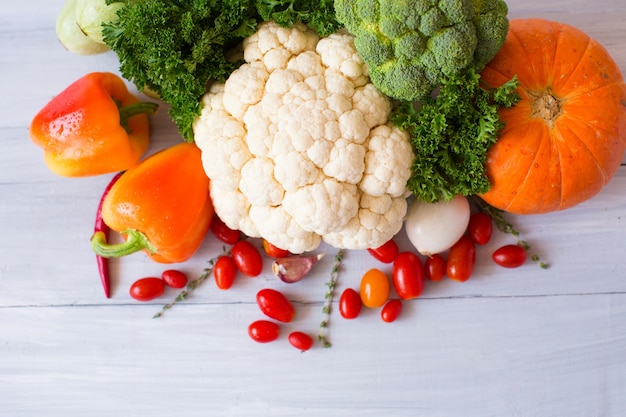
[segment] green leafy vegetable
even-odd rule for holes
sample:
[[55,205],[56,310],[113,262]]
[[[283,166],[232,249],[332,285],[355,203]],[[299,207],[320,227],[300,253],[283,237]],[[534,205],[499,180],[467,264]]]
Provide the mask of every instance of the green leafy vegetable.
[[106,0],[106,4],[120,3],[124,5],[117,13],[119,20],[103,25],[104,42],[117,54],[120,64],[120,72],[125,78],[134,82],[139,89],[147,88],[158,94],[164,101],[171,105],[169,113],[185,140],[193,141],[193,123],[200,113],[200,98],[206,92],[207,84],[213,81],[223,82],[243,62],[233,58],[233,52],[243,39],[253,34],[260,22],[270,20],[287,27],[299,22],[307,24],[323,37],[342,27],[336,20],[332,0]]
[[327,36],[333,33],[343,26],[335,19],[334,0],[256,0],[256,7],[262,19],[266,21],[273,20],[279,25],[285,27],[289,27],[293,25],[297,22],[301,22],[306,24],[314,30],[321,36]]
[[[205,93],[207,83],[212,80],[223,81],[241,64],[229,58],[232,49],[245,37],[255,33],[257,22],[257,13],[252,0],[121,0],[125,5],[118,11],[119,21],[103,26],[104,41],[118,56],[120,63],[120,71],[125,78],[131,80],[141,89],[146,87],[152,90],[171,106],[170,115],[178,127],[185,140],[193,140],[192,124],[200,111],[199,98]],[[108,5],[120,0],[107,0]]]
[[416,155],[412,168],[412,175],[407,184],[408,189],[419,199],[428,202],[434,202],[442,199],[449,200],[457,194],[468,195],[484,193],[490,189],[490,183],[486,173],[485,163],[488,150],[496,141],[500,130],[503,126],[498,114],[499,107],[512,107],[520,99],[516,89],[519,83],[515,77],[497,89],[480,86],[480,75],[471,68],[457,75],[445,77],[436,97],[427,97],[417,106],[412,102],[405,101],[400,104],[392,116],[393,123],[410,134]]
[[334,0],[337,18],[355,37],[355,44],[357,51],[369,68],[372,83],[385,94],[398,100],[417,101],[429,96],[444,75],[456,75],[469,67],[480,71],[492,58],[503,44],[508,31],[507,4],[501,0]]

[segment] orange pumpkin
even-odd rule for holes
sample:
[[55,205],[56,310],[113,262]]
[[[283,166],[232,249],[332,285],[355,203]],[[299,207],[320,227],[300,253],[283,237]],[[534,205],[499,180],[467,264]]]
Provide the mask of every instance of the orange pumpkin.
[[597,194],[615,174],[622,161],[626,147],[626,88],[620,70],[603,46],[578,29],[565,24],[538,19],[512,19],[505,44],[480,75],[486,84],[497,87],[517,74],[520,84],[521,101],[514,107],[501,109],[500,115],[505,125],[497,142],[489,151],[487,157],[487,172],[493,187],[482,198],[494,207],[517,214],[537,214],[566,209],[586,200]]

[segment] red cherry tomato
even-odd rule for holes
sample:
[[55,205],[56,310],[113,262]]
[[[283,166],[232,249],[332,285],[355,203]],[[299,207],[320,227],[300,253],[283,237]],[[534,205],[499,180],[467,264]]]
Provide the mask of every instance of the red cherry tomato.
[[419,257],[413,252],[406,251],[398,254],[393,264],[392,273],[392,281],[397,294],[403,299],[412,299],[420,296],[424,287],[424,268]]
[[447,261],[447,274],[452,280],[463,282],[468,280],[472,274],[475,263],[476,255],[476,248],[473,239],[468,235],[464,235],[450,248]]
[[258,320],[251,323],[248,327],[248,333],[251,338],[255,341],[261,343],[266,343],[271,342],[279,338],[280,333],[280,329],[279,325],[274,322],[266,320]]
[[425,274],[426,278],[432,281],[440,281],[445,277],[446,273],[447,266],[445,258],[440,254],[434,254],[426,258],[425,263]]
[[370,248],[366,250],[376,259],[381,262],[386,263],[390,263],[394,261],[399,252],[398,244],[392,239],[377,248]]
[[475,243],[479,245],[483,245],[489,242],[492,236],[492,230],[493,230],[491,217],[487,213],[481,212],[471,214],[468,226],[468,233]]
[[161,278],[167,286],[174,288],[182,288],[186,286],[188,281],[187,275],[181,271],[172,269],[162,271]]
[[211,221],[210,228],[212,232],[218,239],[227,244],[231,245],[237,242],[241,239],[241,231],[230,229],[216,214]]
[[269,256],[273,258],[283,258],[288,256],[291,255],[291,252],[287,250],[282,249],[274,245],[267,241],[268,240],[263,239],[263,246],[265,253]]
[[165,283],[161,278],[155,277],[146,277],[138,280],[133,283],[130,288],[130,296],[136,300],[144,302],[154,299],[162,295],[165,290]]
[[359,291],[362,302],[366,307],[375,308],[382,306],[388,298],[390,287],[389,280],[386,274],[379,269],[373,268],[366,272],[361,279],[360,287],[360,291]]
[[263,266],[262,258],[257,248],[248,241],[246,240],[241,240],[236,242],[231,249],[231,256],[233,259],[238,270],[249,277],[255,277],[261,274]]
[[351,288],[346,288],[342,293],[339,299],[339,311],[342,317],[346,319],[353,319],[357,318],[360,314],[362,306],[362,302],[359,293],[355,290]]
[[383,307],[381,311],[381,316],[382,320],[389,323],[395,321],[399,316],[402,310],[402,304],[401,300],[397,299],[393,299],[388,301]]
[[256,297],[257,303],[262,312],[269,317],[279,321],[287,323],[292,321],[295,316],[295,309],[291,302],[279,291],[270,288],[266,288],[259,291]]
[[525,249],[518,245],[509,244],[511,245],[506,245],[499,248],[492,254],[492,258],[495,263],[503,267],[510,268],[514,268],[518,267],[522,265],[526,262],[527,257],[527,253]]
[[216,284],[217,287],[222,290],[227,290],[231,288],[234,282],[238,270],[232,257],[225,255],[219,257],[214,266],[213,273]]
[[288,341],[292,346],[301,351],[306,351],[310,349],[313,344],[313,340],[310,336],[305,333],[297,331],[293,331],[295,332],[290,333],[288,337]]

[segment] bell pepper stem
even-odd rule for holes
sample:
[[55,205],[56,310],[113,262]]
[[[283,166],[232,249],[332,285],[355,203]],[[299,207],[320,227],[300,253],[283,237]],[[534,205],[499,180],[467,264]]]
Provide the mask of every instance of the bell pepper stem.
[[154,114],[157,110],[159,106],[155,103],[149,102],[138,102],[128,105],[119,107],[120,119],[120,124],[126,131],[130,133],[130,129],[128,125],[128,119],[134,116],[141,114]]
[[111,244],[107,243],[106,236],[103,232],[95,232],[91,239],[92,248],[95,253],[105,258],[115,258],[125,256],[142,250],[146,250],[151,254],[158,253],[157,249],[142,232],[134,229],[127,229],[120,233],[126,235],[126,239],[123,243]]

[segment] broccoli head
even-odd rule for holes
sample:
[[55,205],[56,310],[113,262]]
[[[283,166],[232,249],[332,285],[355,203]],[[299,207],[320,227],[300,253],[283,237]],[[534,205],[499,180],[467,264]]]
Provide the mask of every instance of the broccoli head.
[[479,71],[489,62],[504,42],[508,29],[508,7],[503,0],[333,0],[337,18],[355,37],[356,49],[368,67],[373,84],[384,93],[399,100],[417,101],[429,96],[445,77],[459,74],[464,68]]

